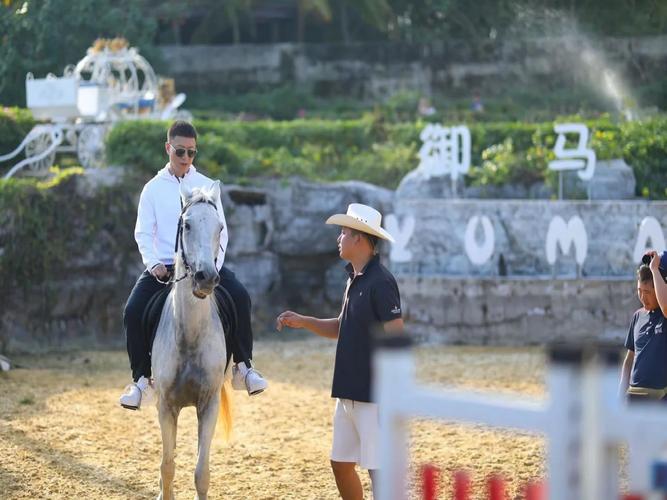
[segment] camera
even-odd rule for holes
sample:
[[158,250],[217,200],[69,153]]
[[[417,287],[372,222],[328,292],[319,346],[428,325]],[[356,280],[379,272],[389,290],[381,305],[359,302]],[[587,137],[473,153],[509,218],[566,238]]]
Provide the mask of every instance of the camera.
[[[662,253],[657,255],[657,258],[659,263],[658,270],[661,276],[667,281],[667,251],[663,251]],[[647,253],[642,256],[641,261],[643,265],[649,265],[652,261],[651,254]]]

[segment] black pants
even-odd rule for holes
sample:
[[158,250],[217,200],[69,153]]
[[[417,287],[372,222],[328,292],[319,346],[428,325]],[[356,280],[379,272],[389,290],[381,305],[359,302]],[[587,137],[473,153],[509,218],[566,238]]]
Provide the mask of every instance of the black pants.
[[[149,333],[142,330],[142,319],[146,305],[154,294],[166,286],[155,279],[146,269],[138,279],[128,298],[124,311],[123,321],[126,338],[127,347],[133,378],[135,382],[142,376],[151,377],[151,339]],[[235,363],[244,362],[249,366],[249,360],[252,359],[253,337],[250,317],[251,305],[251,299],[246,289],[238,280],[232,271],[223,266],[219,272],[220,282],[218,286],[224,287],[230,294],[237,310],[237,327],[235,332],[229,332],[233,335],[232,342],[232,355]]]

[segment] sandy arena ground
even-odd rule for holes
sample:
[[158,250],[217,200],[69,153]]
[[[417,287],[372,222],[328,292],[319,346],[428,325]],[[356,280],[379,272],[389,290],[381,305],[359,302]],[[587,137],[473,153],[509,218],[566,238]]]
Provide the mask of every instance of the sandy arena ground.
[[[126,354],[121,351],[83,352],[14,358],[23,368],[0,374],[0,499],[141,499],[157,497],[161,443],[155,407],[136,413],[119,408],[116,401],[129,378]],[[291,341],[267,340],[256,342],[255,362],[270,382],[269,391],[253,399],[238,391],[234,396],[234,431],[230,444],[217,439],[212,448],[210,498],[239,499],[338,499],[328,460],[333,402],[329,393],[335,344],[322,338]],[[475,498],[484,498],[485,478],[492,473],[501,473],[509,479],[509,499],[519,498],[521,484],[544,475],[544,441],[539,437],[450,424],[419,421],[412,426],[412,457],[414,465],[431,462],[443,469],[440,499],[451,499],[450,472],[464,467],[472,474]],[[492,393],[516,394],[537,399],[544,397],[544,355],[537,349],[500,349],[457,347],[430,347],[417,349],[418,372],[421,381]],[[194,498],[193,472],[196,459],[196,418],[192,407],[181,412],[177,449],[176,493],[178,498]],[[365,473],[362,477],[368,493],[370,484]]]

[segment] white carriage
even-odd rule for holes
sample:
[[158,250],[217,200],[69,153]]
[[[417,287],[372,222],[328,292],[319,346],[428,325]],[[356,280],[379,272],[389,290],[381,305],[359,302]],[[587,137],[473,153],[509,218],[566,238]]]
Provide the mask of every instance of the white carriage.
[[88,49],[87,54],[76,66],[67,66],[61,78],[51,74],[40,80],[29,73],[26,78],[27,107],[32,111],[34,117],[42,122],[34,127],[15,150],[5,155],[0,155],[0,162],[11,160],[25,152],[25,158],[14,165],[4,177],[9,178],[23,168],[35,171],[48,169],[54,162],[56,153],[74,153],[84,168],[101,167],[104,163],[104,138],[115,122],[128,119],[147,118],[168,119],[178,117],[190,119],[189,113],[178,109],[185,100],[185,94],[175,94],[171,80],[159,81],[151,66],[136,48],[129,47],[124,39],[97,40],[94,46]]

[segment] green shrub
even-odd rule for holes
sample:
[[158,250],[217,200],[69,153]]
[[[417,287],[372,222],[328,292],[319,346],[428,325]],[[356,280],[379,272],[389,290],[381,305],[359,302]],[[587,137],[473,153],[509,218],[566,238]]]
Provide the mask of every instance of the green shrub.
[[337,179],[339,180],[360,179],[377,185],[396,188],[404,176],[418,166],[417,147],[416,143],[404,144],[385,143],[383,144],[373,144],[370,151],[365,151],[352,157],[348,166]]
[[[28,133],[36,123],[30,111],[26,109],[16,108],[0,108],[0,156],[6,155],[18,147]],[[15,162],[12,160],[0,164],[1,167],[7,167]],[[21,154],[19,160],[25,158]]]
[[[39,284],[51,279],[58,278],[67,270],[66,261],[71,261],[86,255],[95,248],[95,244],[120,245],[125,241],[131,241],[131,228],[127,228],[127,219],[136,213],[129,192],[123,187],[98,189],[94,198],[78,196],[75,190],[75,179],[84,172],[80,167],[61,170],[54,166],[51,179],[43,181],[15,178],[0,181],[0,217],[3,230],[0,240],[0,280],[5,284],[4,291],[10,291],[12,287]],[[102,242],[98,235],[103,228],[110,236]],[[113,255],[116,249],[106,248]]]
[[[388,123],[381,113],[373,113],[356,120],[297,120],[286,122],[265,121],[247,122],[204,120],[194,122],[200,134],[196,164],[207,174],[231,182],[246,182],[258,177],[280,177],[299,175],[309,179],[327,181],[353,179],[363,180],[394,189],[403,176],[418,165],[417,153],[421,145],[420,134],[426,124],[423,120],[404,123]],[[553,122],[534,124],[529,123],[495,122],[469,124],[472,139],[471,168],[466,181],[475,185],[516,183],[526,185],[541,181],[554,186],[558,176],[548,170],[548,162],[554,159],[553,149],[556,138]],[[579,116],[562,117],[559,122],[584,122],[590,129],[589,146],[595,150],[599,161],[622,157],[635,169],[638,182],[638,193],[644,192],[654,199],[666,197],[667,166],[663,160],[667,151],[667,117],[658,117],[646,121],[616,125],[607,115],[595,120],[585,120]],[[143,173],[155,173],[166,161],[163,145],[168,123],[155,121],[117,123],[108,138],[107,151],[112,163],[126,165]],[[568,137],[568,147],[575,147],[574,137]]]
[[136,169],[138,173],[150,174],[156,172],[166,164],[167,158],[164,146],[168,126],[166,122],[142,120],[138,121],[128,121],[116,124],[111,130],[106,139],[107,156],[111,164],[124,166],[131,169]]
[[187,106],[193,113],[197,119],[226,119],[237,117],[260,119],[293,120],[300,116],[314,118],[338,119],[348,117],[358,118],[368,106],[365,102],[345,97],[330,97],[325,99],[315,96],[312,89],[307,86],[295,86],[291,85],[270,89],[234,94],[188,93]]
[[623,157],[627,163],[633,167],[637,182],[637,193],[645,197],[653,199],[667,199],[667,117],[659,117],[650,120],[639,122],[631,122],[621,126],[620,141],[622,145]]

